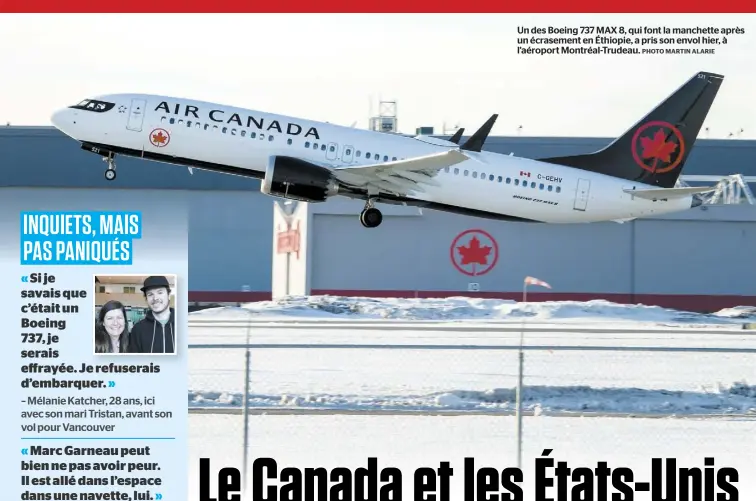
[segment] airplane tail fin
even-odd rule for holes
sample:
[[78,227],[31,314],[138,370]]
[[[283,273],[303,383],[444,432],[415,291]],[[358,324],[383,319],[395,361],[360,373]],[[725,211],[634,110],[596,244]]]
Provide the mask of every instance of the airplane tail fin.
[[642,119],[604,149],[588,154],[538,159],[539,161],[572,167],[663,188],[670,188],[675,186],[706,117],[725,76],[707,72],[698,72]]

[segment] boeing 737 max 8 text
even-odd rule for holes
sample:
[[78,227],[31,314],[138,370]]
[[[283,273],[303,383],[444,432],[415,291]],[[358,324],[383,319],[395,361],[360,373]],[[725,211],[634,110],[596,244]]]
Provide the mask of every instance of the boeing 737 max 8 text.
[[83,149],[102,155],[107,163],[106,179],[116,180],[115,157],[123,155],[190,167],[261,179],[261,191],[267,195],[317,203],[338,195],[366,201],[359,220],[366,227],[378,227],[383,217],[375,202],[408,205],[495,219],[530,222],[569,223],[630,220],[638,217],[679,211],[700,205],[698,194],[713,188],[676,188],[676,183],[724,78],[720,75],[700,71],[615,141],[598,152],[572,156],[530,159],[481,150],[498,115],[494,115],[463,143],[461,130],[449,140],[371,131],[193,100],[156,95],[120,94],[98,96],[55,112],[51,121],[59,130],[81,143]]

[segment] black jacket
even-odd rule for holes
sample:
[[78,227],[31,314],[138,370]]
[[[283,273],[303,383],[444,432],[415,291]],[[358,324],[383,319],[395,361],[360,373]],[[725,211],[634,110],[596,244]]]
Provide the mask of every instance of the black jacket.
[[143,319],[136,323],[133,327],[130,333],[129,348],[129,353],[175,353],[176,349],[175,340],[176,342],[175,312],[173,308],[170,308],[170,320],[164,325],[155,319],[152,311],[148,310]]

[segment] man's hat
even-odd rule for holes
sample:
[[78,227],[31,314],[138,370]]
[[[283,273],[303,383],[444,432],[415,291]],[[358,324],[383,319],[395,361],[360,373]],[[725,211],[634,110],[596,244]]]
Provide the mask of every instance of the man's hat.
[[141,289],[142,293],[151,288],[159,287],[163,287],[170,288],[170,285],[166,277],[162,276],[148,276],[144,281],[143,286]]

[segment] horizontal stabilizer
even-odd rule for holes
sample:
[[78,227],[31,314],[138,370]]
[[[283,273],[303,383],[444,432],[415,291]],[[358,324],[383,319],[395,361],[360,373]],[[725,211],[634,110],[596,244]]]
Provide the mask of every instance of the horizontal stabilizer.
[[650,200],[657,199],[662,199],[681,198],[687,196],[714,191],[717,187],[685,187],[681,188],[644,189],[624,189],[623,191],[636,197]]

